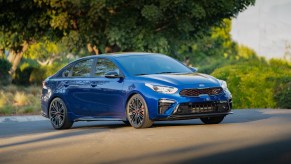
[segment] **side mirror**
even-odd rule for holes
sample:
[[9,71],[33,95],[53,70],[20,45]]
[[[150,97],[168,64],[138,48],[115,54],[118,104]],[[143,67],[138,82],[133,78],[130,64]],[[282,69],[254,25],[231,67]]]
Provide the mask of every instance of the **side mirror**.
[[197,72],[198,70],[198,68],[193,67],[189,67],[189,69],[193,72]]
[[107,72],[105,75],[106,78],[121,78],[124,76],[120,76],[117,72],[113,71],[109,71],[111,72]]

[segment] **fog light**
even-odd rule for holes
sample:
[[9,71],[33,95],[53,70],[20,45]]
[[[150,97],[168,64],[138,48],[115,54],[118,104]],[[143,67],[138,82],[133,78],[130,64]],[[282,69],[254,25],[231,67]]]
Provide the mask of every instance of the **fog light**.
[[158,107],[159,105],[159,114],[165,114],[165,113],[168,109],[172,107],[172,105],[176,102],[174,100],[162,99],[160,99],[159,102]]

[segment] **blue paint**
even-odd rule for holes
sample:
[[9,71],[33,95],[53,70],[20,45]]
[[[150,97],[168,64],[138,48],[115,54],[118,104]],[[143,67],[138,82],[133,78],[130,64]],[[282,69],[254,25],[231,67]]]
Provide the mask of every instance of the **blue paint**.
[[[222,102],[231,103],[232,96],[228,89],[224,87],[221,93],[213,95],[203,94],[196,96],[181,96],[180,93],[183,89],[200,89],[222,87],[221,81],[209,75],[194,72],[189,68],[174,59],[164,55],[159,54],[139,53],[129,53],[127,54],[103,55],[85,57],[77,60],[69,64],[52,76],[47,78],[44,82],[44,86],[42,90],[42,94],[41,105],[43,114],[47,116],[50,102],[54,97],[60,97],[65,103],[68,109],[68,114],[71,120],[90,117],[93,118],[101,118],[126,120],[126,110],[127,100],[134,94],[141,94],[147,103],[150,119],[155,120],[161,120],[170,118],[181,103],[191,103]],[[75,65],[82,61],[93,59],[93,63],[89,67],[88,73],[83,76],[77,77],[73,77]],[[119,77],[113,78],[98,75],[102,72],[104,67],[97,65],[100,60],[109,61],[111,72],[118,72]],[[177,92],[169,94],[157,92],[145,85],[146,83],[154,86],[176,88]],[[172,100],[176,101],[163,113],[159,113],[159,99]]]

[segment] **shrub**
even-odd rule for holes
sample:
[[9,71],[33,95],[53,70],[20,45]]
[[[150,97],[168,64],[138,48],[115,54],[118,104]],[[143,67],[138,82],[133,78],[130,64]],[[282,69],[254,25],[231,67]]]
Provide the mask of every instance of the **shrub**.
[[212,75],[216,77],[227,81],[229,88],[233,95],[233,104],[234,108],[290,108],[291,104],[290,88],[291,78],[291,68],[285,65],[274,65],[259,61],[250,61],[248,62],[237,63],[236,65],[230,65],[219,68],[214,71]]
[[29,104],[29,102],[27,101],[29,101],[26,95],[22,92],[16,92],[15,96],[14,97],[14,105],[17,106],[23,106]]
[[10,83],[10,78],[9,71],[12,65],[11,64],[10,62],[3,58],[0,58],[0,85],[6,85]]
[[30,113],[35,113],[39,114],[40,112],[40,107],[41,87],[39,86],[32,86],[26,87],[11,85],[5,87],[1,86],[0,87],[0,116],[3,115],[19,114]]
[[36,69],[39,69],[39,66],[37,62],[31,59],[23,58],[19,66],[16,70],[13,79],[13,84],[20,85],[28,85],[32,83],[29,81],[31,73]]
[[277,88],[275,88],[274,93],[274,98],[277,104],[277,107],[282,108],[291,109],[291,80],[287,83],[279,83]]

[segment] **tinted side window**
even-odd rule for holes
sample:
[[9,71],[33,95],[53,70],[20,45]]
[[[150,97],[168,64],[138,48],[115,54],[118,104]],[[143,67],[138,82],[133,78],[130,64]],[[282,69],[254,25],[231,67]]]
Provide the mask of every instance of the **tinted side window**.
[[107,59],[106,59],[101,58],[97,60],[96,69],[95,76],[105,76],[105,74],[112,72],[117,72],[119,75],[119,70],[117,66],[114,63]]
[[71,67],[69,67],[62,72],[62,77],[70,77],[70,75]]
[[88,60],[83,60],[74,65],[72,73],[73,78],[74,77],[89,77],[90,75],[92,64],[94,60],[92,59],[86,59]]
[[60,77],[71,77],[72,74],[71,69],[72,71],[72,65],[68,66],[63,70],[59,76]]

